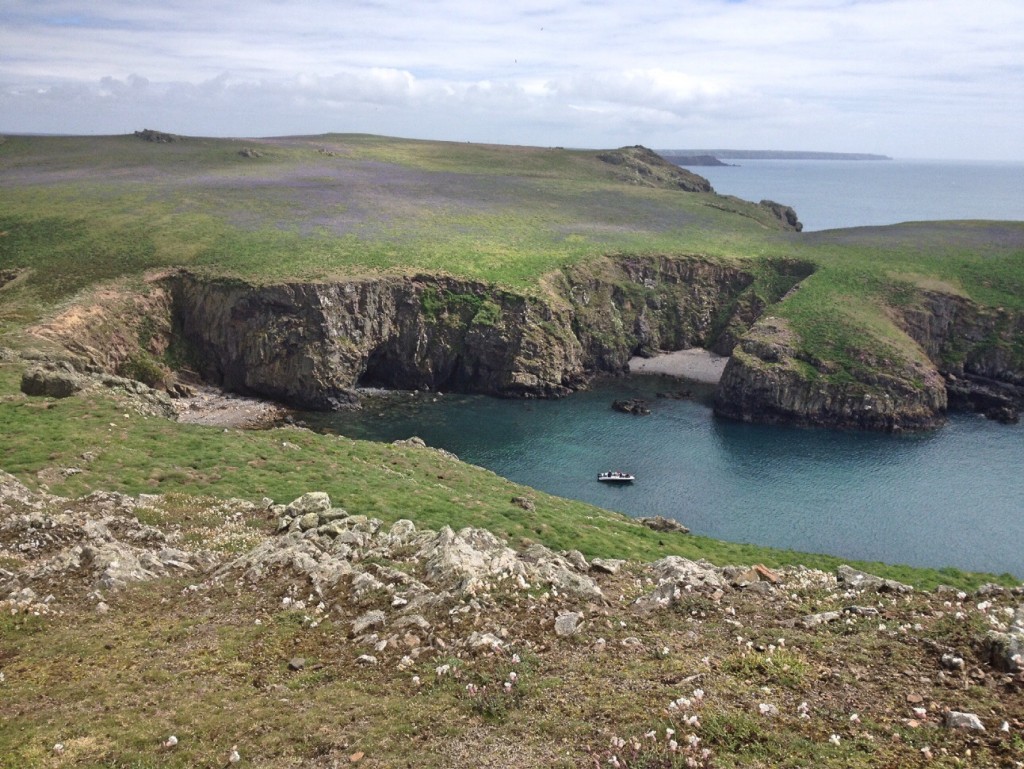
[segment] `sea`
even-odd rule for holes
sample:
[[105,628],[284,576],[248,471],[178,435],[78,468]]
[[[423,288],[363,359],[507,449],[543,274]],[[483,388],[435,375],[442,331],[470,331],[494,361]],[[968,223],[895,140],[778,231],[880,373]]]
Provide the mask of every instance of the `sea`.
[[[1024,425],[1001,425],[972,414],[953,414],[942,429],[922,434],[894,435],[742,424],[713,416],[710,389],[688,384],[695,397],[684,399],[656,397],[680,389],[679,381],[656,376],[633,376],[599,381],[591,389],[560,400],[508,400],[453,394],[404,393],[373,400],[364,411],[302,415],[314,429],[365,439],[390,441],[415,435],[516,482],[634,516],[662,515],[679,521],[696,533],[726,540],[862,560],[1009,574],[1024,579]],[[745,160],[736,167],[694,168],[712,182],[718,192],[755,200],[768,199],[794,206],[807,231],[936,219],[1024,219],[1024,163],[900,161]],[[652,404],[649,416],[624,415],[609,408],[612,400],[639,396]],[[634,484],[616,487],[596,481],[597,472],[625,470],[638,476]]]

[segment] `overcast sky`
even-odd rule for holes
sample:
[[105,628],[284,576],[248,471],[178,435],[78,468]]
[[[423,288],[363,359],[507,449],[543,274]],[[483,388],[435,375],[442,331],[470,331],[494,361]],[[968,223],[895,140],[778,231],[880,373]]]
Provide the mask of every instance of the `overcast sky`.
[[4,0],[0,5],[0,132],[125,133],[145,127],[192,135],[239,136],[356,132],[438,139],[582,147],[610,147],[639,143],[658,148],[713,147],[875,152],[905,158],[1024,159],[1024,0],[575,0],[558,4],[533,0],[195,0]]

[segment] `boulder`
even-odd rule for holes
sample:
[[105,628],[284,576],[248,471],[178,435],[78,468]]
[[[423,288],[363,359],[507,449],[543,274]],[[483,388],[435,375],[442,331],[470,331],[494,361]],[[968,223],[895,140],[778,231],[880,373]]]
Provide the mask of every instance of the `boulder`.
[[612,408],[617,411],[637,415],[649,415],[651,411],[647,402],[640,399],[625,399],[613,401]]
[[451,528],[446,526],[416,554],[424,563],[425,574],[429,581],[447,585],[498,575],[503,573],[522,574],[524,570],[518,559],[517,554],[500,539],[490,532],[482,529],[465,528],[456,533]]
[[689,533],[689,529],[677,521],[658,515],[651,517],[642,517],[637,519],[638,523],[655,531],[668,533],[675,532],[684,534]]
[[578,630],[579,624],[584,616],[578,612],[565,612],[558,615],[554,623],[554,627],[556,635],[563,637],[574,635]]
[[306,514],[313,513],[319,514],[326,513],[331,510],[331,502],[329,496],[323,492],[307,492],[286,506],[286,515],[293,517],[300,517]]
[[986,639],[986,647],[990,663],[998,670],[1011,673],[1016,673],[1024,670],[1024,605],[1020,605],[1016,610],[1007,632],[990,631]]
[[908,593],[913,592],[913,587],[890,579],[886,579],[857,570],[845,564],[838,567],[836,571],[837,582],[841,586],[861,590],[872,590],[878,592]]
[[21,391],[25,394],[31,396],[45,396],[57,398],[69,397],[86,388],[91,380],[67,368],[49,368],[38,366],[27,369],[22,376],[21,385]]
[[612,559],[594,558],[591,562],[591,570],[611,575],[617,574],[620,570],[625,561],[620,559]]
[[973,731],[987,731],[977,714],[954,711],[947,711],[945,718],[945,727],[952,729],[957,729]]
[[383,626],[386,619],[384,612],[379,610],[373,610],[365,613],[352,622],[352,635],[357,636],[362,635],[367,630],[374,627]]

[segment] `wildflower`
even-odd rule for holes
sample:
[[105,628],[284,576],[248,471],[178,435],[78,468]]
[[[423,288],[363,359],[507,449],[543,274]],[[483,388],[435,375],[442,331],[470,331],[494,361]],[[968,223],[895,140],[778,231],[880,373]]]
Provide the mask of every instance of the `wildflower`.
[[992,605],[990,601],[984,601],[977,604],[977,609],[983,612],[987,611]]
[[64,752],[65,748],[63,743],[57,742],[53,747],[53,752],[58,755],[60,755]]
[[512,688],[512,682],[508,681],[507,680],[504,684],[504,688],[506,692],[510,692]]
[[1000,727],[1000,731],[1002,732],[1009,733],[1010,729],[1009,723],[1007,721],[1003,721]]
[[694,727],[699,727],[700,723],[699,724],[699,719],[696,715],[692,715],[685,719],[685,721],[689,726]]
[[829,742],[837,747],[840,743],[840,738],[838,734],[832,734],[829,739]]
[[512,656],[511,660],[513,664],[519,664],[521,661],[520,655],[518,653],[514,653]]
[[168,739],[163,742],[163,746],[166,748],[171,748],[175,747],[178,743],[178,738],[174,735],[170,735]]
[[228,758],[228,764],[235,764],[241,762],[241,757],[237,749],[237,745],[231,747],[232,748]]
[[678,742],[675,739],[669,740],[668,745],[670,751],[675,752],[678,750]]
[[675,732],[675,730],[671,728],[667,728],[666,731],[666,739],[670,739],[674,736]]
[[690,734],[687,739],[688,744],[690,748],[696,749],[700,742],[700,738],[694,734]]
[[613,755],[609,760],[608,763],[612,766],[617,768],[620,767],[620,763],[617,757]]
[[849,718],[850,723],[855,724],[861,724],[861,719],[857,713],[852,713]]
[[412,681],[414,685],[418,687],[419,686],[421,685],[421,681],[420,676],[416,675],[412,677]]
[[657,737],[657,733],[655,730],[651,730],[644,734],[644,736],[648,739],[655,740]]
[[438,666],[435,670],[437,677],[442,677],[450,671],[450,665],[444,664],[445,665]]
[[514,683],[516,682],[518,677],[516,672],[515,671],[511,671],[508,676],[510,682]]
[[925,759],[932,759],[932,753],[929,747],[926,746],[922,748],[920,750]]
[[620,749],[625,746],[625,740],[619,737],[613,737],[611,740],[611,744],[613,748]]
[[698,701],[704,700],[705,693],[703,689],[698,688],[694,690],[693,694],[693,698]]
[[927,713],[927,709],[923,707],[913,707],[912,710],[916,718],[922,719],[926,717]]

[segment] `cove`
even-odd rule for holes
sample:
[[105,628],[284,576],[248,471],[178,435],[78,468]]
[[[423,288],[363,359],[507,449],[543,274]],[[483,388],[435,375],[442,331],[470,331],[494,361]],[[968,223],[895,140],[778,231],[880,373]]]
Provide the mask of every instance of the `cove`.
[[[659,514],[678,520],[697,533],[725,540],[836,555],[845,558],[1024,575],[1024,472],[1024,428],[998,425],[973,414],[952,414],[947,425],[937,431],[904,435],[751,425],[713,417],[709,404],[710,388],[661,376],[635,376],[597,381],[592,388],[558,400],[518,400],[466,395],[407,393],[369,400],[361,412],[305,413],[301,418],[313,429],[369,440],[388,441],[415,436],[516,482],[635,516]],[[652,413],[647,417],[614,412],[609,404],[620,397],[648,399]],[[623,469],[637,474],[637,483],[621,488],[596,482],[597,472]],[[683,387],[695,391],[692,399],[656,398],[657,392],[678,392]]]

